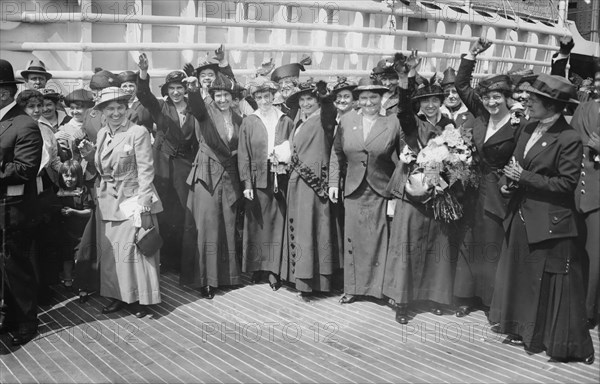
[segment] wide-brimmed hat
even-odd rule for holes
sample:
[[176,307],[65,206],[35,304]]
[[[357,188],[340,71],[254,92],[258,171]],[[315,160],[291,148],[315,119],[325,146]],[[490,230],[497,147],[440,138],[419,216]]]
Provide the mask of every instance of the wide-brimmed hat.
[[219,71],[219,62],[215,59],[208,59],[207,57],[207,59],[199,63],[197,68],[195,69],[196,71],[196,77],[199,77],[201,71],[207,69],[212,69],[215,73],[216,75]]
[[90,107],[94,107],[94,98],[93,93],[89,91],[84,89],[77,89],[65,96],[64,101],[67,106],[75,102],[81,103],[86,106]]
[[30,74],[39,74],[45,76],[47,80],[52,79],[52,74],[46,71],[45,64],[40,60],[36,58],[31,60],[28,62],[26,70],[21,71],[21,76],[26,80]]
[[118,74],[118,76],[121,83],[122,84],[127,82],[136,83],[137,81],[137,76],[136,72],[130,71],[124,71]]
[[313,95],[316,99],[317,88],[316,84],[311,80],[298,84],[298,90],[289,96],[285,102],[288,107],[292,109],[299,108],[299,100],[302,95]]
[[394,63],[394,57],[388,57],[380,60],[377,64],[372,70],[372,74],[376,76],[383,76],[381,75],[389,76],[393,76],[397,77],[399,75],[393,67]]
[[130,100],[131,96],[123,91],[120,87],[108,87],[103,89],[102,89],[99,96],[94,109],[101,111],[107,104],[114,101],[119,102],[123,102],[127,103]]
[[493,91],[502,92],[512,92],[512,82],[509,76],[505,74],[494,74],[481,79],[477,87],[477,94],[482,95]]
[[214,79],[209,88],[209,92],[212,93],[219,90],[225,91],[229,92],[233,97],[235,89],[235,82],[230,79],[229,77],[224,75],[218,72],[215,81]]
[[0,58],[0,85],[14,85],[23,83],[23,81],[19,81],[15,79],[13,67],[9,61]]
[[338,75],[338,81],[329,89],[331,89],[331,93],[336,95],[340,92],[344,90],[347,90],[351,92],[359,85],[354,82],[352,82],[348,81],[346,77],[339,77]]
[[170,72],[165,79],[165,83],[160,86],[162,96],[167,96],[168,94],[168,85],[172,83],[179,83],[184,84],[183,80],[188,76],[184,72],[180,70]]
[[247,87],[249,89],[250,95],[254,96],[253,95],[258,92],[264,92],[268,91],[274,94],[278,91],[279,87],[274,81],[269,80],[265,77],[258,77],[248,84]]
[[115,74],[109,71],[105,70],[101,68],[96,68],[94,74],[91,78],[89,86],[92,90],[101,90],[105,88],[112,87],[118,87],[121,85],[121,81],[119,77]]
[[569,103],[578,104],[576,88],[569,80],[561,76],[554,75],[540,74],[533,83],[532,85],[523,84],[520,89],[537,94],[556,101]]
[[288,77],[299,77],[301,71],[305,71],[305,66],[312,64],[312,59],[308,56],[304,56],[299,63],[292,63],[283,65],[279,67],[275,68],[271,74],[271,80],[277,84],[281,79]]
[[361,78],[356,88],[352,91],[354,99],[357,99],[361,92],[366,91],[370,91],[382,95],[390,90],[386,87],[380,84],[377,84],[373,79],[369,78]]
[[443,88],[448,85],[453,85],[455,84],[456,76],[456,72],[453,67],[448,67],[443,73],[443,78],[440,84],[442,88]]

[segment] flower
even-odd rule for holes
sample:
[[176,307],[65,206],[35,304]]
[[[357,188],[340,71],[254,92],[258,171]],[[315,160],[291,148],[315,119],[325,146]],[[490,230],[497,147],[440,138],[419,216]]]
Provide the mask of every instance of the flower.
[[400,161],[401,161],[406,164],[410,164],[414,162],[417,158],[417,156],[408,145],[405,145],[401,152],[399,156]]

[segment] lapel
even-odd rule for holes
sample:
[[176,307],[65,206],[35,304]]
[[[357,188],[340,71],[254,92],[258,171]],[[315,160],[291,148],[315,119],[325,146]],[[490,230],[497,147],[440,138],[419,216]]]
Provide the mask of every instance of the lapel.
[[15,117],[20,115],[21,114],[18,105],[14,105],[3,117],[2,121],[0,123],[0,136],[8,130],[12,125]]
[[13,123],[13,119],[6,119],[1,122],[0,123],[0,137],[5,132],[11,127]]
[[512,125],[509,121],[489,138],[489,140],[483,144],[484,147],[493,145],[509,140],[514,139],[514,129]]
[[[524,167],[528,167],[532,160],[542,152],[546,149],[550,147],[553,142],[557,140],[558,136],[562,130],[563,121],[566,125],[566,121],[564,121],[564,117],[561,115],[558,119],[540,138],[530,149],[525,157]],[[530,133],[529,137],[532,135]]]
[[519,163],[525,167],[524,162],[524,152],[526,145],[530,138],[538,123],[534,124],[530,124],[525,127],[520,136],[517,144],[513,153],[515,158]]
[[379,115],[372,127],[370,132],[365,141],[365,146],[367,146],[372,142],[379,136],[384,132],[385,132],[387,127],[386,120],[386,119],[380,116]]
[[[109,156],[119,144],[125,140],[129,136],[126,134],[131,122],[127,119],[126,125],[123,130],[116,133],[113,137],[110,143],[108,143],[106,147],[101,151],[101,155],[103,159]],[[104,141],[108,135],[108,127],[107,127],[106,136],[105,134]]]
[[365,142],[363,132],[362,115],[357,113],[354,117],[351,126],[351,135],[354,136],[354,140],[358,143],[359,143],[361,147],[366,148],[365,146]]

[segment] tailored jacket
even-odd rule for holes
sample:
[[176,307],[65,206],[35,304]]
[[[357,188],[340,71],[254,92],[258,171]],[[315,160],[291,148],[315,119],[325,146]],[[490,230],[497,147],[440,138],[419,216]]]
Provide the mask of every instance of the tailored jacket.
[[355,111],[350,111],[341,118],[336,134],[330,159],[329,187],[340,187],[340,172],[345,172],[344,196],[348,196],[356,190],[365,178],[369,185],[381,196],[386,196],[386,188],[396,166],[400,147],[403,136],[397,116],[378,116],[366,139],[363,138],[363,116]]
[[116,221],[123,221],[129,219],[120,208],[120,204],[134,196],[138,196],[138,204],[150,207],[153,214],[159,213],[164,209],[152,182],[154,178],[153,158],[150,135],[145,127],[134,124],[127,119],[118,129],[111,139],[109,135],[109,127],[103,127],[98,134],[97,150],[95,156],[96,166],[100,177],[97,188],[98,206],[103,220]]
[[10,214],[10,220],[7,227],[31,226],[36,223],[35,218],[38,214],[34,203],[37,195],[36,178],[41,161],[43,141],[37,123],[24,112],[19,106],[14,105],[5,115],[0,122],[0,198],[5,199],[0,205],[2,216],[0,225],[4,226],[6,218],[5,214]]
[[192,115],[199,121],[195,135],[199,141],[199,148],[193,163],[191,171],[187,181],[188,185],[193,185],[200,180],[211,194],[221,180],[224,173],[229,175],[233,188],[225,188],[224,192],[231,206],[243,196],[238,169],[237,152],[240,126],[243,119],[231,109],[233,128],[233,134],[231,139],[227,139],[227,130],[223,122],[222,113],[213,102],[206,104],[200,92],[190,92],[188,96]]
[[149,111],[143,106],[139,100],[135,100],[132,105],[128,110],[128,119],[137,125],[144,126],[153,135],[153,120]]
[[152,93],[149,86],[150,76],[144,81],[138,76],[137,82],[138,86],[137,96],[141,104],[149,111],[154,122],[156,123],[157,129],[154,145],[155,149],[171,157],[178,157],[193,158],[197,148],[195,147],[197,140],[193,137],[186,140],[187,133],[195,132],[196,121],[189,111],[189,104],[185,123],[180,126],[178,113],[176,108],[170,99],[166,101],[162,99],[157,99]]
[[[476,154],[482,175],[480,190],[485,189],[484,210],[501,219],[505,218],[508,199],[500,194],[497,185],[502,175],[500,171],[509,161],[514,151],[520,133],[527,122],[524,118],[515,123],[510,121],[495,132],[488,140],[484,142],[487,128],[490,120],[490,115],[470,84],[473,70],[476,62],[471,60],[462,59],[457,75],[455,85],[460,98],[474,116],[474,119],[467,119],[462,123],[465,128],[472,128],[473,141],[477,150]],[[462,125],[458,121],[457,126]]]
[[[250,189],[254,188],[261,189],[267,188],[268,176],[269,171],[268,166],[268,139],[266,127],[256,113],[249,115],[243,119],[240,129],[238,149],[238,166],[241,180],[244,189]],[[275,133],[275,146],[281,144],[288,139],[293,128],[293,123],[291,119],[281,111],[277,110],[279,117]]]
[[504,221],[506,230],[514,215],[521,215],[526,227],[529,245],[551,239],[571,237],[577,237],[576,213],[573,197],[580,176],[583,147],[578,134],[566,121],[562,114],[557,121],[541,137],[531,148],[524,158],[524,149],[538,123],[534,122],[526,126],[520,137],[514,152],[514,156],[523,169],[518,185],[518,190],[512,198],[509,207],[509,213]]
[[590,101],[579,105],[571,121],[571,125],[579,134],[582,140],[584,147],[581,163],[582,167],[579,180],[575,194],[575,198],[576,208],[583,213],[587,213],[596,210],[600,208],[600,155],[595,149],[586,146],[593,131],[600,135],[600,116],[599,112],[600,102]]

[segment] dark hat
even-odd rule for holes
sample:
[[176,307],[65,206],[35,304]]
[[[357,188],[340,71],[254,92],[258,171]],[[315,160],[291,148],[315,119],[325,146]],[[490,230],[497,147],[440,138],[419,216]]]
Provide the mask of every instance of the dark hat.
[[561,76],[554,75],[540,74],[533,83],[532,85],[522,85],[521,89],[533,93],[540,95],[553,100],[569,103],[578,104],[576,88],[569,80]]
[[445,94],[441,86],[436,82],[437,74],[435,74],[429,79],[422,77],[420,77],[420,83],[415,91],[411,97],[414,102],[423,98],[434,97],[439,97],[442,102],[445,98]]
[[21,76],[25,79],[27,79],[28,75],[33,74],[39,74],[45,76],[47,80],[52,79],[52,74],[46,71],[45,64],[40,60],[36,58],[29,61],[27,65],[27,69],[21,72]]
[[351,92],[358,86],[357,84],[353,82],[349,82],[346,77],[338,76],[338,78],[337,83],[334,83],[331,89],[332,94],[336,94],[344,90],[347,90]]
[[98,110],[102,110],[107,104],[114,101],[127,103],[130,100],[131,96],[119,88],[117,87],[108,87],[101,90],[101,91],[94,109]]
[[14,85],[23,83],[23,81],[19,81],[15,80],[13,67],[9,61],[0,58],[0,85]]
[[535,80],[537,76],[533,71],[534,70],[523,68],[513,69],[507,73],[513,85],[513,86],[517,86],[525,82],[532,84]]
[[366,91],[370,91],[382,95],[390,90],[386,87],[380,84],[377,84],[373,79],[369,78],[361,78],[359,81],[358,86],[352,91],[354,99],[358,99],[361,92]]
[[314,96],[316,99],[317,89],[316,84],[310,79],[309,81],[298,84],[298,90],[289,96],[285,102],[288,107],[292,109],[299,108],[299,101],[301,96],[309,94]]
[[372,71],[372,74],[378,76],[384,75],[388,76],[392,75],[397,77],[398,75],[394,67],[394,57],[388,57],[379,61]]
[[227,76],[220,73],[217,73],[215,80],[214,79],[209,88],[209,92],[212,93],[216,91],[221,90],[229,92],[233,96],[235,89],[235,82],[233,81]]
[[49,99],[55,101],[53,102],[57,102],[61,99],[62,95],[60,93],[53,89],[49,88],[43,88],[37,90],[42,94],[44,99]]
[[95,90],[101,90],[105,88],[112,87],[118,87],[121,85],[121,81],[119,77],[110,71],[104,70],[100,68],[96,68],[95,72],[90,81],[90,86],[89,84],[90,89]]
[[309,56],[304,56],[299,63],[294,63],[283,65],[274,69],[271,75],[271,80],[277,83],[282,79],[289,77],[299,77],[301,71],[305,71],[305,65],[309,65],[313,63]]
[[172,83],[181,83],[183,86],[183,81],[187,76],[184,71],[179,70],[178,70],[170,72],[165,79],[165,83],[160,86],[161,91],[161,95],[164,96],[168,95],[168,85]]
[[66,105],[70,105],[71,103],[78,102],[82,103],[87,106],[94,106],[94,98],[92,92],[84,89],[78,89],[68,94],[64,99]]
[[235,97],[239,98],[243,98],[246,91],[246,89],[244,86],[237,82],[234,82],[234,86],[232,96]]
[[456,76],[456,72],[452,67],[448,67],[443,73],[443,78],[440,84],[442,88],[446,86],[447,85],[453,85],[455,84]]
[[205,69],[212,69],[215,73],[216,75],[219,71],[219,63],[217,60],[213,59],[207,59],[204,61],[200,62],[197,68],[196,69],[196,77],[199,77],[201,71]]
[[502,92],[512,92],[512,84],[511,80],[509,76],[504,74],[494,74],[481,79],[477,87],[477,94],[482,95],[493,91]]
[[135,72],[131,71],[124,71],[118,74],[118,76],[121,83],[122,84],[128,82],[136,83],[137,79],[137,75]]

